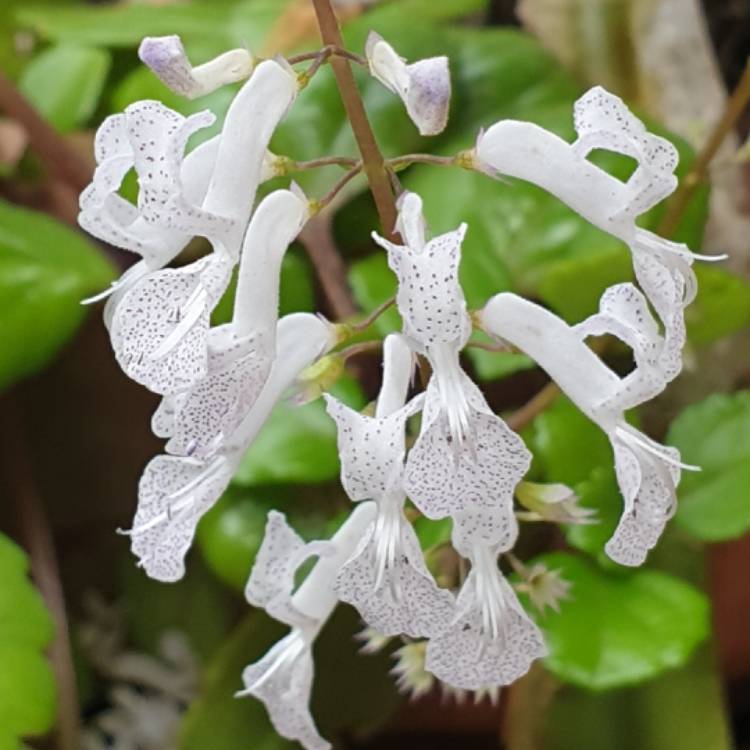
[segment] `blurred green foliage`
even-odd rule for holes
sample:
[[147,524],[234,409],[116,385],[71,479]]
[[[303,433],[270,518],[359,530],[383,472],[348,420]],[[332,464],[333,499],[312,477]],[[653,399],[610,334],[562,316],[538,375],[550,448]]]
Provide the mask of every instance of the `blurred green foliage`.
[[113,279],[113,269],[96,247],[82,235],[41,213],[20,208],[0,201],[0,334],[0,391],[20,378],[34,373],[45,367],[60,348],[73,334],[83,319],[86,310],[79,304],[83,298],[99,291]]
[[750,528],[750,391],[742,391],[732,395],[714,394],[702,402],[686,408],[673,423],[668,434],[668,442],[681,450],[683,461],[700,467],[700,472],[685,472],[680,489],[680,500],[676,522],[695,537],[707,541],[719,541],[738,537]]
[[51,728],[54,722],[56,705],[56,690],[52,671],[44,654],[53,637],[53,623],[40,596],[28,579],[28,561],[23,551],[4,535],[0,534],[0,643],[0,659],[3,665],[0,671],[0,748],[19,748],[19,738],[30,735],[41,735]]

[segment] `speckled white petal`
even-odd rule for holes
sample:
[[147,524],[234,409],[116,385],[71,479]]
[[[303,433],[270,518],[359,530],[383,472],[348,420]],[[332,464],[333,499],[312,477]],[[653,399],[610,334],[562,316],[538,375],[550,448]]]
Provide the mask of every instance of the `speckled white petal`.
[[272,723],[278,734],[288,739],[297,741],[307,750],[329,750],[332,746],[319,735],[309,709],[314,670],[310,637],[298,630],[294,630],[280,641],[259,661],[246,667],[242,677],[245,688],[239,695],[252,695],[264,703]]
[[471,334],[471,324],[466,308],[466,302],[458,280],[458,268],[460,260],[460,250],[466,228],[464,223],[457,230],[433,238],[421,249],[395,245],[373,233],[374,240],[387,250],[389,265],[398,277],[397,305],[404,321],[404,333],[423,349],[440,343],[456,345],[460,349]]
[[[97,140],[103,131],[103,144],[97,142],[96,152],[99,165],[92,182],[81,194],[79,224],[92,235],[114,246],[135,252],[142,256],[150,270],[157,270],[172,260],[185,247],[191,235],[146,222],[136,207],[118,194],[125,173],[134,165],[134,159],[127,133],[125,115],[115,115],[105,120],[97,134]],[[205,197],[219,146],[219,138],[215,137],[200,144],[186,156],[181,166],[182,187],[187,201],[199,205]],[[108,123],[118,119],[121,127],[116,128]],[[127,150],[124,155],[120,153],[122,143]]]
[[272,364],[271,343],[260,336],[239,340],[230,324],[209,330],[207,375],[186,392],[179,394],[167,451],[179,455],[207,456],[216,451],[222,444],[223,440],[234,432],[257,399],[268,377]]
[[254,63],[252,54],[244,49],[234,49],[222,54],[206,63],[195,67],[191,65],[179,36],[172,35],[159,37],[145,37],[141,43],[138,52],[140,58],[168,88],[188,98],[193,98],[207,94],[226,84],[241,80],[251,74]]
[[620,396],[613,402],[603,402],[602,406],[625,410],[641,404],[662,392],[666,384],[678,374],[682,366],[681,351],[669,348],[650,312],[646,299],[640,291],[631,284],[627,283],[613,286],[606,290],[600,301],[599,312],[573,327],[583,338],[608,334],[616,336],[632,349],[636,368],[623,379],[623,388]]
[[[541,632],[523,610],[513,590],[497,568],[491,591],[477,592],[477,573],[473,568],[463,585],[457,601],[457,614],[450,628],[428,642],[426,668],[443,682],[460,689],[473,690],[510,684],[526,673],[534,661],[548,655]],[[490,605],[494,606],[499,617],[497,632],[491,632],[483,613],[483,608]],[[489,595],[496,597],[494,602],[486,601]]]
[[[468,405],[468,428],[464,444],[457,445],[452,437],[448,420],[440,405],[441,397],[434,377],[429,383],[423,416],[422,429],[416,442],[408,454],[404,482],[404,488],[408,496],[427,517],[437,519],[458,514],[464,511],[474,511],[512,508],[514,488],[530,466],[531,456],[520,437],[489,409],[481,393],[462,372],[464,391]],[[504,536],[507,531],[497,530]]]
[[233,468],[229,461],[221,457],[205,462],[169,456],[157,456],[147,466],[140,480],[138,508],[130,531],[132,552],[139,557],[140,563],[150,577],[164,582],[179,580],[185,573],[184,557],[192,542],[198,521],[215,503],[226,488],[232,476]]
[[[625,499],[625,508],[614,534],[604,547],[608,557],[623,565],[638,566],[644,562],[648,553],[657,543],[669,519],[673,516],[676,509],[676,486],[679,481],[679,453],[676,449],[660,446],[639,433],[638,438],[654,446],[652,452],[648,452],[632,441],[623,440],[622,436],[626,434],[621,431],[618,436],[612,440],[615,453],[618,484]],[[631,434],[637,431],[629,428]]]
[[208,358],[207,338],[211,312],[227,285],[231,274],[231,261],[222,253],[215,253],[188,266],[177,269],[164,269],[139,280],[124,295],[114,312],[111,327],[111,341],[118,361],[125,372],[132,378],[156,393],[168,394],[187,389],[206,375]]
[[251,605],[264,608],[274,618],[292,626],[311,626],[311,620],[296,610],[291,601],[295,572],[307,558],[320,552],[320,545],[308,544],[289,526],[284,515],[276,511],[271,511],[268,515],[263,541],[256,557],[255,562],[245,589],[245,597]]
[[[653,547],[675,508],[675,489],[682,465],[678,451],[660,445],[626,424],[622,406],[639,402],[634,374],[621,379],[614,373],[582,342],[581,335],[586,329],[571,327],[547,310],[515,295],[504,293],[491,298],[481,313],[482,326],[493,335],[512,343],[539,363],[579,409],[606,432],[613,446],[618,481],[625,503],[621,526],[607,546],[607,553],[622,564],[635,565],[642,563],[649,549]],[[621,325],[635,325],[640,323],[633,307],[626,314],[618,307],[624,298],[605,306],[611,312],[617,309]],[[653,332],[653,321],[645,325],[646,332]],[[659,353],[659,368],[665,354]]]
[[447,56],[442,56],[420,60],[412,64],[408,64],[396,52],[393,47],[375,32],[371,32],[366,43],[366,55],[371,74],[391,91],[399,96],[405,104],[408,114],[422,135],[436,135],[443,131],[447,123],[450,105],[451,91],[451,82]]
[[141,215],[148,222],[187,234],[205,236],[215,243],[223,241],[231,230],[234,222],[233,218],[206,210],[187,200],[182,183],[180,169],[187,141],[195,132],[212,124],[216,118],[208,111],[197,113],[186,118],[158,102],[147,100],[132,104],[125,110],[129,139],[133,149],[134,163],[139,182],[138,207]]
[[[673,173],[677,163],[677,152],[669,142],[648,132],[639,120],[632,115],[620,99],[599,87],[594,87],[578,101],[575,108],[575,123],[579,138],[573,145],[532,123],[506,120],[496,123],[479,136],[475,151],[477,167],[491,174],[498,174],[521,178],[544,188],[596,226],[630,244],[636,231],[635,219],[673,191],[678,183]],[[628,181],[623,182],[592,163],[586,158],[591,151],[599,148],[618,152],[637,159],[638,167]]]
[[633,195],[627,212],[634,217],[643,213],[672,193],[677,185],[677,178],[673,175],[679,160],[678,152],[671,142],[648,131],[640,120],[634,116],[620,98],[608,92],[598,85],[584,94],[574,105],[574,125],[579,137],[573,147],[582,158],[596,148],[607,149],[630,156],[638,161],[638,167],[626,184]]
[[453,547],[464,557],[470,557],[472,548],[477,544],[493,547],[499,551],[506,551],[512,549],[518,537],[519,527],[512,502],[507,501],[506,493],[503,492],[503,502],[493,507],[483,507],[464,510],[453,515],[453,527],[451,537]]
[[400,486],[405,450],[405,439],[404,434],[406,420],[420,408],[423,399],[417,398],[397,411],[387,416],[378,418],[366,416],[350,408],[331,395],[324,394],[328,412],[337,424],[338,446],[341,463],[341,481],[349,497],[355,501],[381,497]]
[[336,580],[335,590],[341,600],[355,606],[369,626],[386,635],[406,634],[411,637],[426,637],[437,634],[447,626],[454,613],[454,597],[449,591],[439,588],[426,567],[416,533],[402,515],[402,502],[391,502],[380,510],[378,518],[369,528],[356,553],[341,569]]

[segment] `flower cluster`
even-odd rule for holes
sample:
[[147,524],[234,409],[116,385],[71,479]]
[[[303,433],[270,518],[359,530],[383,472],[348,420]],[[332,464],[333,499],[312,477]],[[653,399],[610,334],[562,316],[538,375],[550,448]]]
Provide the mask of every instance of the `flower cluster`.
[[[578,139],[571,144],[529,122],[501,121],[484,131],[460,163],[492,176],[509,176],[533,182],[630,247],[638,286],[620,283],[604,292],[598,313],[572,327],[548,310],[511,293],[497,294],[474,316],[468,313],[458,274],[466,225],[430,239],[418,195],[405,191],[398,199],[397,242],[374,234],[398,280],[397,304],[404,330],[384,339],[382,384],[372,417],[354,410],[325,393],[328,412],[337,425],[342,484],[355,509],[330,541],[305,543],[279,513],[272,512],[246,590],[246,599],[290,627],[290,633],[243,674],[243,692],[263,701],[278,732],[312,750],[330,747],[316,729],[308,708],[313,676],[312,644],[339,600],[353,605],[370,627],[383,635],[418,639],[420,685],[429,686],[435,678],[456,691],[493,692],[523,675],[547,651],[541,631],[525,611],[497,561],[515,546],[521,519],[587,524],[594,520],[565,486],[522,483],[532,458],[523,441],[491,408],[460,362],[474,326],[530,355],[610,440],[625,508],[606,553],[625,566],[641,564],[675,510],[675,488],[684,467],[676,450],[655,443],[626,422],[624,411],[656,396],[680,372],[685,333],[683,310],[696,293],[691,251],[640,228],[635,219],[674,190],[677,153],[669,142],[648,132],[618,98],[597,87],[576,102],[574,117]],[[97,133],[95,179],[81,196],[80,224],[95,236],[141,257],[108,292],[105,320],[117,360],[128,375],[163,398],[151,422],[155,434],[166,440],[166,452],[150,461],[140,481],[138,507],[130,534],[132,549],[149,576],[166,582],[181,579],[197,524],[226,488],[240,460],[276,403],[304,370],[314,369],[340,341],[341,329],[309,313],[278,317],[279,273],[283,254],[321,202],[309,201],[295,185],[270,192],[255,206],[257,187],[291,160],[268,153],[270,138],[305,82],[284,59],[258,60],[240,49],[193,68],[177,36],[143,40],[140,57],[172,89],[190,98],[246,78],[226,115],[220,134],[185,154],[188,138],[214,120],[208,111],[185,117],[154,101],[139,102],[105,121]],[[444,56],[407,64],[384,39],[371,34],[366,50],[369,73],[401,98],[421,134],[434,134],[445,128],[450,100],[449,64]],[[439,586],[428,568],[416,534],[405,513],[407,499],[428,519],[452,519],[452,547],[471,567],[458,592]],[[555,608],[569,588],[555,571],[525,567],[509,555],[534,606]],[[585,344],[588,336],[612,334],[633,350],[636,367],[624,378],[616,374]],[[598,147],[636,158],[639,167],[624,183],[586,159]],[[238,281],[232,322],[212,327],[211,315],[237,265]],[[185,266],[167,267],[195,235],[208,239],[213,252]],[[134,168],[140,188],[136,206],[119,195],[122,179]],[[417,357],[430,367],[425,392],[414,395],[411,383]],[[295,590],[296,571],[312,556],[319,559]],[[419,429],[408,452],[406,439],[411,419],[420,415]],[[516,495],[526,511],[513,507]]]

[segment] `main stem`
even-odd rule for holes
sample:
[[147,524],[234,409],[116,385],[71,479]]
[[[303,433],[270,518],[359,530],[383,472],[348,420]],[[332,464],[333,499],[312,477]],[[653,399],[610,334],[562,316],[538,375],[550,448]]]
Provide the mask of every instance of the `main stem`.
[[[377,143],[366,113],[351,67],[350,61],[338,55],[330,58],[330,64],[334,73],[342,100],[362,158],[364,171],[369,183],[384,233],[392,238],[397,214],[394,197],[386,169],[385,161]],[[314,7],[323,43],[339,48],[344,47],[339,25],[329,0],[313,0]]]

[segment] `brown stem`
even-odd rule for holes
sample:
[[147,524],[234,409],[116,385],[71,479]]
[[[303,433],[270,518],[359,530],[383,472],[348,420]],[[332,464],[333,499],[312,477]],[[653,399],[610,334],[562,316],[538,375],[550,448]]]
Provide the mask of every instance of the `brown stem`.
[[522,407],[509,416],[506,421],[509,426],[516,431],[520,431],[533,421],[536,417],[554,403],[561,392],[559,388],[554,382],[550,382]]
[[27,132],[31,146],[50,174],[54,175],[79,193],[87,186],[91,178],[90,170],[53,127],[46,122],[7,77],[0,72],[0,110],[23,125]]
[[370,326],[385,312],[391,307],[392,307],[396,300],[395,295],[382,303],[363,319],[356,323],[351,325],[351,329],[353,333],[360,333],[366,330]]
[[347,59],[360,65],[367,66],[367,62],[365,58],[344,48],[338,47],[332,45],[328,45],[320,50],[300,54],[288,57],[287,62],[291,65],[312,60],[314,61],[322,57],[324,62],[328,58],[336,56]]
[[348,183],[362,172],[363,167],[361,163],[359,163],[352,168],[335,183],[330,190],[318,203],[318,208],[319,210],[331,204],[331,203],[339,193]]
[[398,171],[416,163],[420,163],[441,166],[457,166],[456,157],[446,157],[429,154],[415,153],[413,154],[406,154],[386,160],[386,165],[395,171]]
[[[364,168],[380,219],[383,231],[387,236],[392,237],[397,215],[394,197],[391,189],[384,159],[375,138],[356,84],[349,60],[337,56],[331,58],[330,63],[336,79],[340,95],[349,119],[362,159]],[[329,0],[312,0],[315,10],[322,39],[324,44],[343,49],[343,41],[338,23]]]
[[342,320],[348,318],[357,313],[357,307],[347,283],[346,268],[335,244],[331,226],[332,218],[327,211],[312,217],[307,223],[299,236],[313,264],[324,294],[330,305],[331,311],[336,318]]
[[657,232],[665,236],[671,236],[677,228],[692,197],[697,189],[705,179],[710,165],[725,139],[734,128],[750,101],[750,59],[740,80],[728,101],[722,117],[716,125],[706,143],[670,201],[665,215],[660,223]]
[[58,688],[58,704],[57,743],[60,750],[78,750],[79,720],[80,714],[75,673],[70,645],[68,624],[64,597],[52,535],[34,476],[23,424],[17,404],[5,396],[2,417],[3,430],[0,434],[0,463],[8,497],[12,500],[17,510],[24,545],[30,557],[32,575],[54,619],[55,635],[50,651],[50,656]]
[[341,357],[345,360],[349,358],[363,353],[367,353],[379,350],[382,348],[383,343],[380,339],[353,344],[338,351],[337,355]]
[[359,160],[351,157],[335,156],[330,156],[304,161],[292,161],[288,167],[288,171],[305,171],[328,166],[339,166],[347,168],[352,168],[359,164]]

